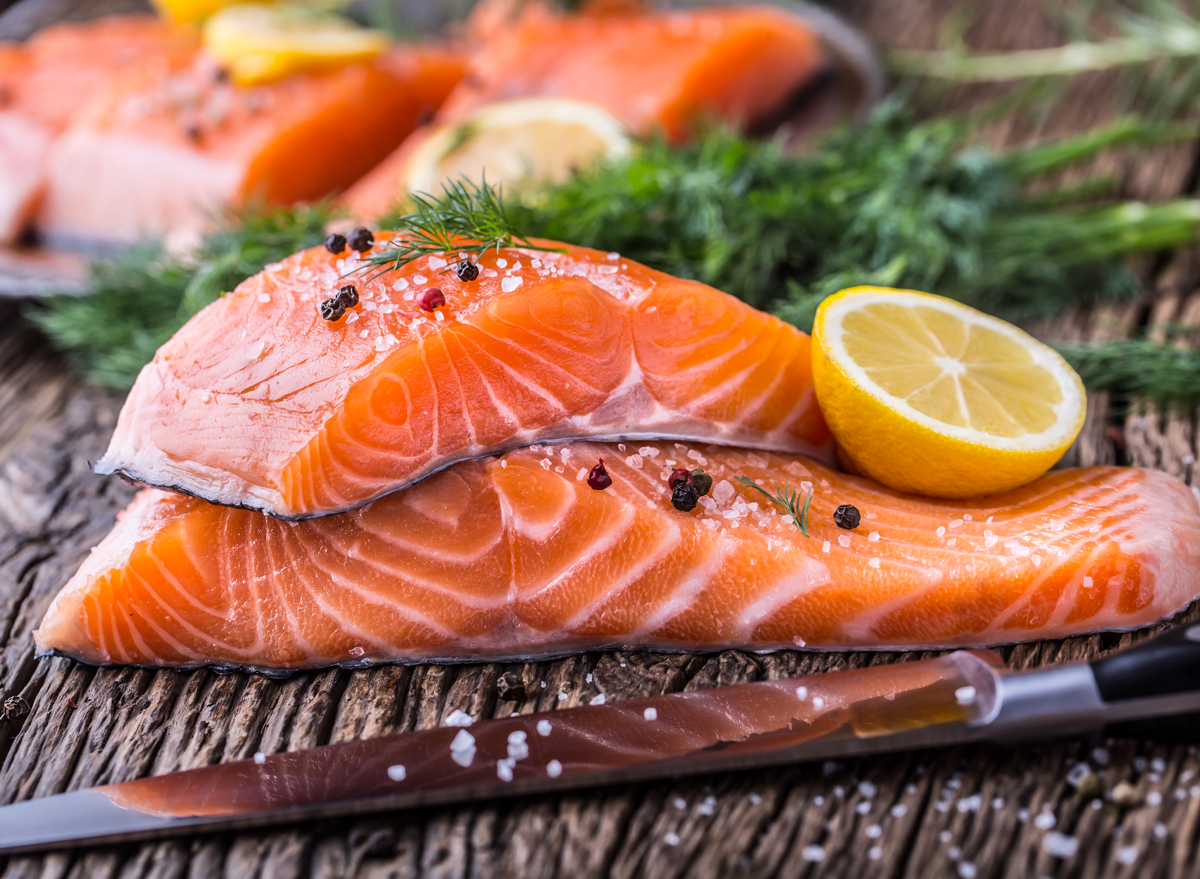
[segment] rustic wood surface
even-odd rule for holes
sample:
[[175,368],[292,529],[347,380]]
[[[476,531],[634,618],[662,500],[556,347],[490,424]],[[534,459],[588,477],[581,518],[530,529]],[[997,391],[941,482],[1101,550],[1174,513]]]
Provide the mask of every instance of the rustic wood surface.
[[[1,877],[204,877],[264,874],[283,877],[633,877],[1102,877],[1200,876],[1200,759],[1195,748],[1134,741],[1072,741],[1010,751],[981,746],[615,788],[294,827],[0,860]],[[539,663],[398,666],[302,673],[279,681],[253,675],[93,668],[63,659],[40,662],[32,657],[31,633],[52,597],[133,494],[128,485],[91,475],[86,462],[102,452],[121,400],[82,384],[17,315],[16,306],[0,303],[0,698],[0,803],[235,759],[434,726],[456,708],[480,718],[577,706],[602,692],[610,700],[908,659],[902,654],[725,653],[691,656],[612,652]],[[1114,418],[1103,395],[1092,395],[1088,424],[1067,458],[1073,464],[1125,462],[1165,469],[1195,484],[1196,413],[1141,411]],[[1200,327],[1200,250],[1145,261],[1146,300],[1067,316],[1037,330],[1046,337],[1096,340],[1174,324]],[[994,123],[984,135],[998,145],[1084,128],[1115,113],[1113,78],[1104,74],[1074,82],[1052,112]],[[939,23],[958,4],[944,0],[854,0],[841,10],[882,44],[932,48]],[[1101,159],[1131,197],[1160,198],[1196,189],[1196,143]],[[999,49],[1052,45],[1061,37],[1035,0],[978,5],[967,39],[974,46]],[[1146,636],[1146,632],[1027,644],[1001,650],[1012,667],[1030,667],[1091,657]],[[990,86],[950,91],[947,105],[969,106],[996,93]],[[524,691],[496,688],[501,675],[522,680]]]

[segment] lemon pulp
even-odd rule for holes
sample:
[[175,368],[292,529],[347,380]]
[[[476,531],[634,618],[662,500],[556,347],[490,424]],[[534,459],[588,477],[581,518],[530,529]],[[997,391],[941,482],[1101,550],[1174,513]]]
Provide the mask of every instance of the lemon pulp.
[[814,326],[814,380],[821,409],[842,449],[860,471],[896,489],[943,497],[979,496],[1013,488],[1037,478],[1060,458],[1082,427],[1087,401],[1080,379],[1057,353],[1012,325],[951,300],[919,292],[876,288],[853,288],[830,297],[819,309]]
[[558,98],[526,98],[487,105],[461,121],[442,126],[414,151],[406,167],[404,186],[409,193],[440,194],[442,182],[464,178],[512,187],[535,182],[564,182],[576,171],[589,167],[602,159],[625,155],[631,143],[620,122],[603,107],[585,102]]
[[313,13],[307,10],[282,4],[241,4],[224,6],[204,23],[203,36],[205,48],[219,61],[227,66],[234,81],[243,85],[253,85],[276,81],[297,72],[329,70],[373,58],[391,45],[389,39],[380,32],[361,28],[349,21],[334,15]]

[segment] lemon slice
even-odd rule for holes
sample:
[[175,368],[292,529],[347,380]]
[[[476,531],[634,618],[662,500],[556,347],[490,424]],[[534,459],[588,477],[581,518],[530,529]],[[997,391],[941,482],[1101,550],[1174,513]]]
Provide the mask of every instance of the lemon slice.
[[441,126],[414,151],[407,164],[403,184],[407,192],[438,194],[443,182],[464,177],[475,182],[484,177],[491,184],[505,184],[506,189],[536,182],[564,183],[575,171],[591,166],[602,159],[619,157],[629,153],[631,142],[621,123],[603,107],[582,101],[554,98],[527,98],[487,105],[460,122]]
[[223,7],[229,5],[232,0],[151,0],[153,6],[160,14],[173,24],[183,24],[199,21],[211,15]]
[[839,292],[820,305],[814,325],[814,380],[819,406],[844,452],[861,472],[895,489],[950,499],[979,496],[1016,488],[1040,476],[1060,458],[1082,428],[1087,400],[1080,378],[1057,353],[1014,326],[949,299],[914,291],[861,287]]
[[296,72],[328,70],[371,59],[388,48],[390,40],[380,32],[361,28],[349,21],[331,14],[318,14],[286,5],[242,4],[223,7],[204,23],[203,36],[205,48],[219,61],[228,67],[233,81],[243,85],[253,85],[276,81]]

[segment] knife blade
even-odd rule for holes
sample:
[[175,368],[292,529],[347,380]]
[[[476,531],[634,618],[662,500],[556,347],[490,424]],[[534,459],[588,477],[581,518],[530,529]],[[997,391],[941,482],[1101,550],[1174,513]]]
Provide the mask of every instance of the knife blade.
[[0,853],[6,854],[251,827],[647,780],[988,740],[1004,744],[1091,733],[1200,738],[1200,623],[1177,629],[1099,661],[1009,673],[991,651],[959,651],[931,659],[725,687],[478,722],[469,727],[443,727],[256,758],[45,797],[0,808]]

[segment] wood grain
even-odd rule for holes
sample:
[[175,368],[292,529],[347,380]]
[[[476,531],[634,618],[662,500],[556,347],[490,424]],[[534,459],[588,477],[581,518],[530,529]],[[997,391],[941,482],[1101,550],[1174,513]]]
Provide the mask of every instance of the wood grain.
[[[1144,742],[1069,742],[1011,751],[981,746],[635,786],[291,827],[268,833],[219,835],[0,861],[0,877],[204,877],[258,875],[289,877],[920,877],[1196,877],[1200,816],[1200,762],[1195,749]],[[100,453],[114,424],[118,398],[79,384],[14,313],[0,319],[0,693],[15,709],[0,721],[0,803],[145,775],[438,725],[455,709],[482,718],[584,705],[600,692],[611,700],[908,659],[909,655],[880,653],[747,655],[736,651],[692,656],[628,653],[587,654],[545,663],[398,666],[302,673],[280,680],[242,674],[89,668],[61,658],[38,663],[32,656],[31,633],[51,598],[133,494],[128,485],[92,476],[86,462]],[[1165,469],[1195,484],[1196,413],[1142,411],[1114,418],[1103,395],[1093,395],[1088,425],[1068,456],[1071,463],[1132,462]],[[1198,253],[1187,252],[1143,266],[1150,293],[1143,302],[1066,316],[1041,331],[1063,339],[1104,338],[1175,322],[1200,327]],[[1084,128],[1114,112],[1111,78],[1085,77],[1065,94],[1058,111],[989,126],[985,138],[1003,144]],[[853,0],[843,10],[872,36],[887,44],[929,49],[951,0]],[[1194,180],[1196,145],[1187,143],[1137,158],[1120,154],[1102,160],[1130,197],[1161,197],[1186,191]],[[1053,45],[1060,37],[1034,0],[980,6],[967,41],[983,49]],[[1032,667],[1094,656],[1150,634],[1094,636],[1022,645],[1002,651],[1011,666]],[[951,91],[953,106],[973,106],[999,92],[983,86]],[[1077,853],[1064,859],[1051,854],[1055,832],[1078,841]],[[1079,785],[1068,780],[1081,762],[1090,768]]]

